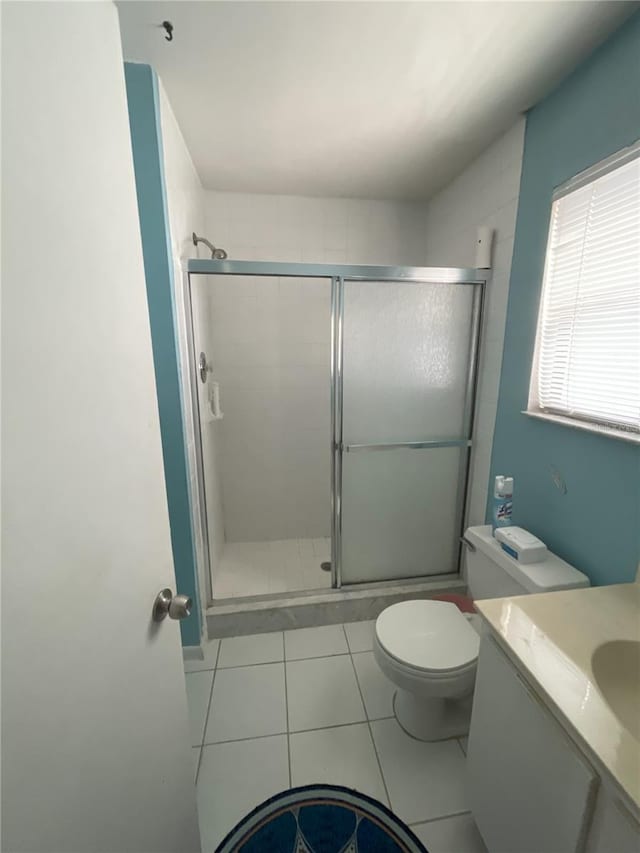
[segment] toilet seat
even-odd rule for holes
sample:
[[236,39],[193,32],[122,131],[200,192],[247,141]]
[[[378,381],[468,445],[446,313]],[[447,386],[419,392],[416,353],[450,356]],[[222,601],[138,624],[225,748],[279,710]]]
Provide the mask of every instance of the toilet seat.
[[469,622],[454,604],[442,601],[424,600],[403,601],[387,608],[377,618],[375,630],[377,640],[384,651],[404,667],[431,678],[448,677],[475,667],[479,650],[479,636]]

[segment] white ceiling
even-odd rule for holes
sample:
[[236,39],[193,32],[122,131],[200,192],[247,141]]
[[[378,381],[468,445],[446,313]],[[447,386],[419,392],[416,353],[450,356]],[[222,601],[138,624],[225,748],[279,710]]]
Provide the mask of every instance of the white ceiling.
[[[628,2],[367,2],[204,2],[136,2],[118,3],[125,58],[151,64],[160,75],[204,185],[208,188],[235,191],[371,198],[426,199],[444,185],[516,120],[517,114],[534,104],[638,6]],[[168,43],[159,24],[168,18],[174,25],[174,40]]]

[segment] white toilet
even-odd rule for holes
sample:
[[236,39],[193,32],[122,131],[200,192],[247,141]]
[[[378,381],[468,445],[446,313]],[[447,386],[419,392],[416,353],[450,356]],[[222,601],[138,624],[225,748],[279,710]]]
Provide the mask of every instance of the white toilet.
[[[464,613],[452,602],[433,600],[410,600],[389,606],[379,616],[375,625],[374,654],[381,669],[397,688],[394,698],[394,712],[399,723],[408,734],[421,740],[437,740],[463,735],[468,731],[480,638],[479,617]],[[522,564],[504,552],[493,537],[491,525],[467,528],[466,577],[470,598],[480,599],[536,593],[590,586],[589,578],[549,551],[545,560],[531,564]]]

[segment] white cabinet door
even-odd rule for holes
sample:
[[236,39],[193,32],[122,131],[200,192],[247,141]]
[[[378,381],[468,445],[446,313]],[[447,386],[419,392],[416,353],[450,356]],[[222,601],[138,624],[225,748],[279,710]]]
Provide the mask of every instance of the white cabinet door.
[[175,588],[146,295],[117,11],[112,3],[2,3],[2,457],[2,851],[81,853],[193,853],[200,848],[179,629],[174,620],[149,624],[154,597],[163,586]]
[[601,787],[586,847],[587,853],[640,853],[640,825],[617,798],[609,793],[606,789]]
[[490,853],[574,853],[582,848],[591,794],[596,782],[595,774],[550,714],[525,684],[508,659],[489,636],[485,636],[481,644],[467,759],[469,805]]

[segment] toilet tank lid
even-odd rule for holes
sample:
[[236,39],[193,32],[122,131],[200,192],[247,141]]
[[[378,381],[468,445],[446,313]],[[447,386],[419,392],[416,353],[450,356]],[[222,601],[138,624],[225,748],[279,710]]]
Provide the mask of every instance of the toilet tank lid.
[[522,564],[504,552],[493,536],[491,525],[468,527],[465,533],[467,539],[529,592],[538,593],[590,586],[589,578],[549,550],[545,559],[536,563]]

